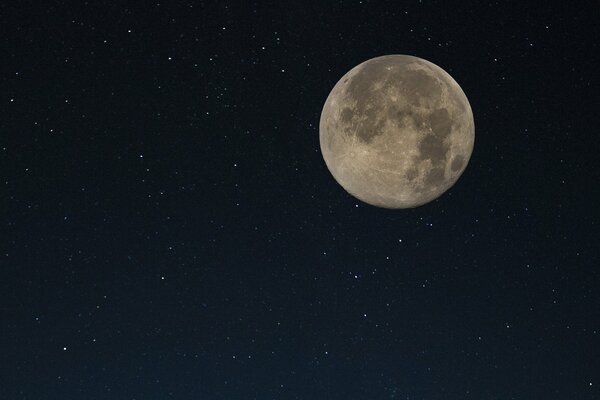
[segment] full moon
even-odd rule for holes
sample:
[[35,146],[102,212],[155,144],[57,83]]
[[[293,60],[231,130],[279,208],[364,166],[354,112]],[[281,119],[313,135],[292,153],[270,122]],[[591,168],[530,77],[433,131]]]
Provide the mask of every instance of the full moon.
[[465,169],[471,156],[474,144],[474,123],[472,111],[466,96],[455,80],[439,66],[421,58],[405,55],[387,55],[368,60],[354,67],[340,79],[329,94],[322,111],[320,121],[320,146],[326,165],[335,179],[347,192],[364,202],[378,207],[396,209],[417,207],[436,199],[454,185]]

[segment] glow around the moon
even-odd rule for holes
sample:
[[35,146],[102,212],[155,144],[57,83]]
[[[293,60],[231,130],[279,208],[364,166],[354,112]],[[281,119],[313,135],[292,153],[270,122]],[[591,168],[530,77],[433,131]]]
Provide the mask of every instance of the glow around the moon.
[[474,146],[474,123],[471,107],[463,91],[450,75],[433,63],[416,57],[404,55],[389,55],[371,59],[353,68],[340,79],[327,98],[320,118],[320,146],[326,164],[336,181],[350,194],[371,205],[387,208],[407,208],[416,207],[434,200],[454,185],[467,166]]

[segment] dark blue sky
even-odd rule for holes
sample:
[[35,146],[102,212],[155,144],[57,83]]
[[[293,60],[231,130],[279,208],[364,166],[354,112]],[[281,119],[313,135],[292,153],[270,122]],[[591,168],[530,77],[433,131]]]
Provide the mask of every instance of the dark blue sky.
[[[378,2],[365,0],[336,2],[33,2],[10,2],[0,5],[0,300],[0,399],[130,399],[275,400],[600,399],[600,319],[598,146],[598,6],[593,2],[450,2],[434,1]],[[343,74],[366,59],[385,54],[410,54],[430,60],[450,73],[465,91],[474,112],[476,140],[472,160],[456,185],[436,201],[416,209],[392,211],[371,207],[349,196],[330,175],[320,153],[318,131],[320,113],[329,91]]]

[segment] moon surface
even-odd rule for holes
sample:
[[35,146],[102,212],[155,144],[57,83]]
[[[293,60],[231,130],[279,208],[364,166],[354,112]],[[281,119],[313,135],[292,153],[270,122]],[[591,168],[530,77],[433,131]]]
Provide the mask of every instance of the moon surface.
[[337,182],[351,195],[373,206],[393,209],[418,207],[437,198],[454,185],[465,169],[471,156],[474,144],[474,123],[472,111],[466,96],[454,79],[440,67],[424,59],[406,55],[386,55],[365,61],[347,72],[336,84],[326,100],[320,119],[320,146],[326,165]]

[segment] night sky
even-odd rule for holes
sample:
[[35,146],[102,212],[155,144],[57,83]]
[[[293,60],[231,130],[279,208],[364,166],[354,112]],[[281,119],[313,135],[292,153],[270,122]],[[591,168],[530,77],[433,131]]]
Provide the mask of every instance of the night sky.
[[[600,399],[599,148],[599,13],[597,2],[372,1],[238,2],[77,2],[7,1],[0,4],[0,399],[99,399],[304,400]],[[475,148],[468,167],[455,186],[435,201],[416,209],[390,210],[372,207],[350,196],[330,175],[319,149],[319,118],[325,99],[337,81],[356,64],[384,54],[408,54],[427,59],[449,72],[467,94],[475,119]]]

